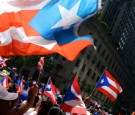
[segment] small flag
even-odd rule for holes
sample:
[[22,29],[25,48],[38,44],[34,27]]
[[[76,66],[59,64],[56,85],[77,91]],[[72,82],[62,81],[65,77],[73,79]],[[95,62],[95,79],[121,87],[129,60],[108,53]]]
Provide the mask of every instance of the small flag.
[[15,82],[15,86],[17,90],[17,92],[19,92],[23,90],[24,90],[23,80],[23,76],[22,78],[16,79]]
[[44,94],[51,99],[52,103],[55,104],[56,104],[56,95],[55,88],[52,82],[51,78],[49,78],[45,88],[44,90]]
[[116,97],[117,99],[118,93],[119,95],[122,91],[122,89],[120,85],[112,75],[106,70],[105,71],[102,75],[99,81],[96,86],[96,89],[106,95],[111,101],[115,101]]
[[41,57],[38,63],[38,67],[37,68],[40,73],[41,75],[43,71],[44,61],[44,57]]
[[41,96],[43,93],[43,88],[39,88],[38,92]]
[[55,86],[54,85],[56,94],[56,99],[57,101],[59,94],[60,96],[60,90]]
[[63,111],[68,112],[72,114],[81,114],[86,115],[86,108],[81,96],[80,87],[79,89],[79,84],[78,84],[76,76],[75,75],[65,95],[63,99],[61,105],[60,103],[60,107]]
[[8,89],[9,88],[8,77],[9,76],[2,76],[4,77],[0,80],[0,84]]
[[6,64],[6,60],[7,62],[8,58],[2,58],[0,55],[0,66],[3,67],[7,66]]

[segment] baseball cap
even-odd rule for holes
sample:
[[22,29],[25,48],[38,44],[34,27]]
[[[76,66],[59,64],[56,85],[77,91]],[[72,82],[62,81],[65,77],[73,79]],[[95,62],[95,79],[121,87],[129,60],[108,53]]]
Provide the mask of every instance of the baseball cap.
[[18,93],[9,93],[5,87],[1,86],[0,87],[0,99],[3,100],[10,100],[8,101],[14,100],[18,98]]

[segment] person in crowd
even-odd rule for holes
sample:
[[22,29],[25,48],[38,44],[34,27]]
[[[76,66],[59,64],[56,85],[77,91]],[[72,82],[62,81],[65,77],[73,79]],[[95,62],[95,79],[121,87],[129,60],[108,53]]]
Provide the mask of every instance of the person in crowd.
[[29,109],[26,113],[22,114],[25,115],[37,115],[38,112],[41,104],[42,100],[40,96],[36,95],[35,98],[33,106],[30,108]]
[[66,115],[66,113],[61,110],[58,105],[53,105],[55,106],[51,107],[48,113],[48,115]]
[[50,109],[53,105],[54,104],[50,101],[43,101],[42,100],[41,105],[39,109],[38,115],[47,115]]
[[35,85],[35,86],[31,88],[29,92],[30,92],[29,94],[29,98],[27,102],[28,103],[26,103],[19,108],[18,109],[14,108],[17,106],[19,100],[18,96],[19,97],[18,93],[16,93],[8,92],[6,88],[2,86],[0,86],[0,115],[22,115],[33,105],[35,98],[35,96],[37,92],[38,87]]

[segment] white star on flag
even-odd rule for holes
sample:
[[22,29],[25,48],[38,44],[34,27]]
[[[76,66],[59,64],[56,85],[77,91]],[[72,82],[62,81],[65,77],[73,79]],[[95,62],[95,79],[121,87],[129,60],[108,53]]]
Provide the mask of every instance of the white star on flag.
[[52,29],[61,27],[68,28],[70,27],[70,25],[74,24],[84,19],[80,17],[77,15],[77,14],[80,4],[81,0],[80,0],[69,10],[68,10],[63,7],[64,6],[58,5],[62,19],[51,28]]
[[104,79],[102,79],[100,83],[103,84],[104,83]]
[[48,84],[46,88],[51,89],[51,86],[49,85]]

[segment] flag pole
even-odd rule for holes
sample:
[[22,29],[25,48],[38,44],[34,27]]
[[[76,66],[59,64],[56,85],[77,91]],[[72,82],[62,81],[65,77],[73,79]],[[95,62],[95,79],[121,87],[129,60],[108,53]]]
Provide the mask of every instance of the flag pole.
[[[76,73],[72,73],[71,76],[70,82],[71,81],[72,81],[77,73],[76,71]],[[61,109],[60,107],[60,109],[57,114],[58,115],[60,114]],[[61,103],[61,108],[62,107],[63,103]],[[69,86],[68,85],[68,87],[69,87]],[[64,97],[63,96],[63,98],[64,98]]]
[[107,66],[102,73],[98,81],[93,89],[91,93],[88,97],[90,99],[96,89],[97,83],[100,81],[103,74],[107,68]]

